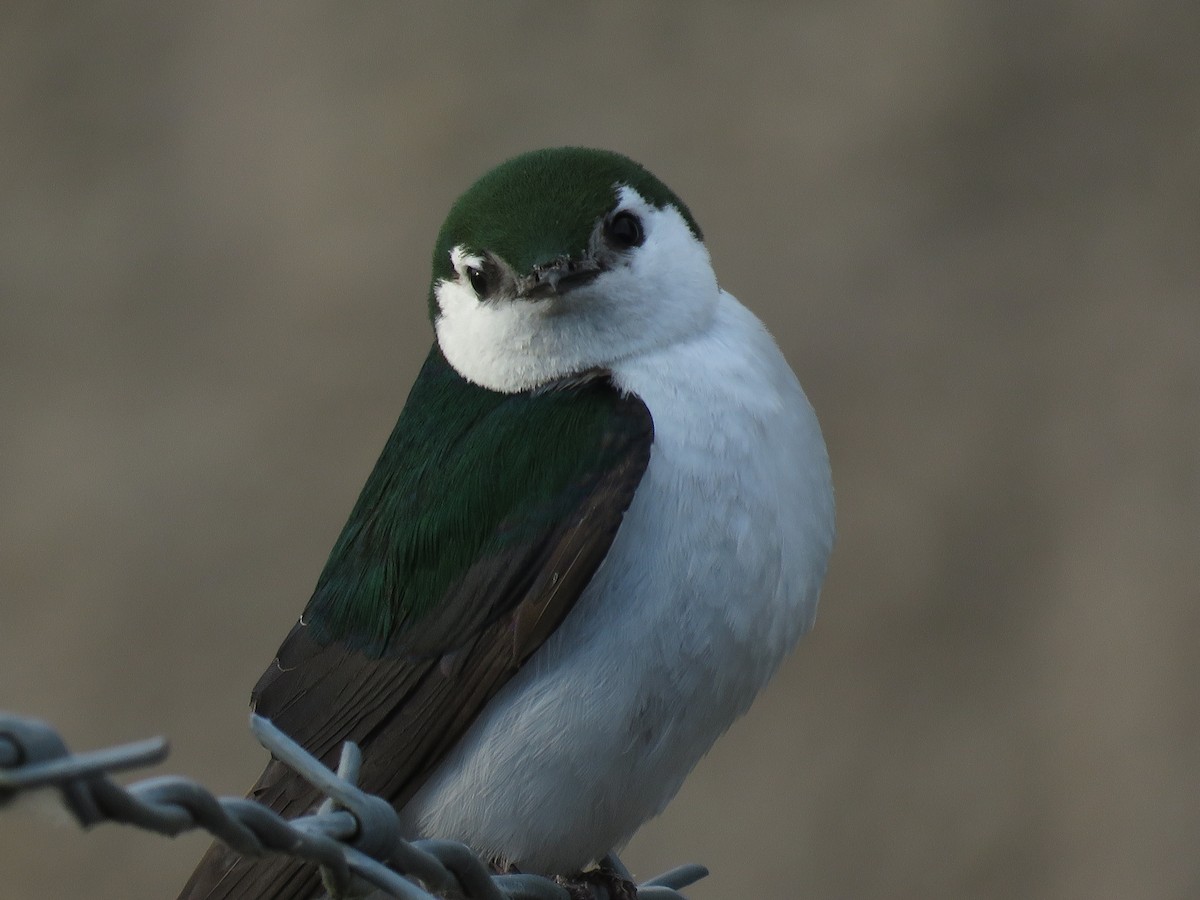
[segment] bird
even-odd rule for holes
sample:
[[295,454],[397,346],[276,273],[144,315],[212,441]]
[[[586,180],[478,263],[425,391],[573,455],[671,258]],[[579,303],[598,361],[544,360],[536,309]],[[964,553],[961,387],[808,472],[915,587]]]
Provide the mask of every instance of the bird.
[[[580,871],[622,847],[643,823],[661,812],[714,741],[745,711],[813,621],[834,540],[835,514],[830,462],[818,420],[796,376],[764,324],[719,284],[699,225],[684,202],[650,171],[618,152],[580,147],[553,147],[524,152],[486,172],[454,202],[436,238],[427,305],[435,337],[394,428],[321,572],[310,600],[252,693],[252,708],[331,766],[347,739],[363,750],[359,786],[392,802],[406,836],[461,840],[484,858],[522,871],[558,875]],[[322,893],[316,866],[282,856],[250,860],[214,844],[179,897],[297,900]],[[323,798],[274,758],[248,795],[289,818],[312,810]],[[797,300],[793,280],[774,281],[789,303]]]

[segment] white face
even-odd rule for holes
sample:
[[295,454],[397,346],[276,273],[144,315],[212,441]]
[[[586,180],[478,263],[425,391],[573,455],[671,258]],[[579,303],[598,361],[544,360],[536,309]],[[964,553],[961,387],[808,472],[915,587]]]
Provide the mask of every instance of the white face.
[[496,391],[510,393],[525,390],[594,368],[602,368],[686,339],[708,327],[720,293],[707,251],[674,207],[655,208],[631,188],[622,187],[614,212],[627,211],[639,218],[644,236],[642,244],[606,256],[607,269],[589,282],[540,299],[500,297],[482,300],[472,288],[467,269],[482,267],[484,258],[461,246],[451,252],[456,278],[439,280],[434,289],[440,312],[435,324],[438,343],[450,364],[467,380]]

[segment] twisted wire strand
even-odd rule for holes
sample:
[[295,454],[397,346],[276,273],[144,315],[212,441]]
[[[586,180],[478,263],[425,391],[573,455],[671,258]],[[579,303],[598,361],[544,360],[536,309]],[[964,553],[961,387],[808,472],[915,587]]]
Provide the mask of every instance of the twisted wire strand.
[[[344,744],[337,772],[333,772],[264,718],[251,716],[251,729],[262,745],[327,796],[316,813],[289,820],[253,800],[240,797],[216,797],[195,781],[177,776],[150,777],[123,787],[110,779],[109,774],[156,764],[168,756],[167,741],[156,738],[84,753],[71,753],[54,726],[39,720],[0,712],[0,809],[21,793],[42,788],[56,788],[64,805],[82,827],[111,821],[171,836],[199,828],[249,857],[278,852],[320,865],[326,888],[339,897],[363,882],[377,889],[369,896],[429,900],[452,894],[468,900],[571,900],[571,893],[560,883],[532,874],[494,874],[465,844],[440,840],[402,840],[397,815],[387,800],[361,791],[356,784],[362,754],[353,742]],[[709,874],[703,866],[686,864],[636,886],[639,900],[684,900],[679,891]],[[604,860],[607,866],[631,881],[628,871],[612,853]],[[586,885],[594,900],[605,900],[603,886]]]

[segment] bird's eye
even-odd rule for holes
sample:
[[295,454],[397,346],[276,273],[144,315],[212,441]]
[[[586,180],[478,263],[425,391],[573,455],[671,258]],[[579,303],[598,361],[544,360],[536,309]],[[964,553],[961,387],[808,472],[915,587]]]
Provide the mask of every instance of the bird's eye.
[[466,274],[471,287],[479,298],[483,298],[487,296],[489,291],[489,281],[487,275],[482,269],[468,266],[466,269]]
[[628,211],[620,211],[611,217],[605,226],[604,232],[606,240],[612,245],[620,249],[628,249],[639,246],[644,242],[644,233],[640,219],[634,214]]

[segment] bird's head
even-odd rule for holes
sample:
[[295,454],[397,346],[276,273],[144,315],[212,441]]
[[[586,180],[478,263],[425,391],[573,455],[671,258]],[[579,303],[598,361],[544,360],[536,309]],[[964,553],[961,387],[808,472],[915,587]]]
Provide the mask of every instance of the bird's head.
[[530,152],[511,159],[484,175],[456,201],[439,233],[434,255],[430,307],[439,345],[450,364],[467,380],[496,391],[517,392],[618,362],[681,340],[708,326],[720,291],[699,229],[686,206],[652,174],[628,158],[612,152],[579,148],[556,148]]

